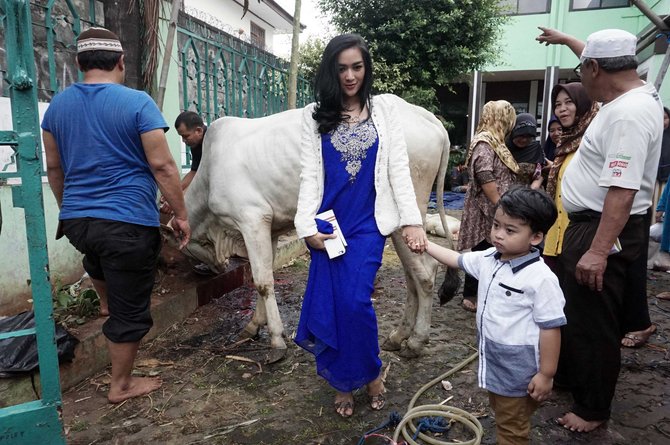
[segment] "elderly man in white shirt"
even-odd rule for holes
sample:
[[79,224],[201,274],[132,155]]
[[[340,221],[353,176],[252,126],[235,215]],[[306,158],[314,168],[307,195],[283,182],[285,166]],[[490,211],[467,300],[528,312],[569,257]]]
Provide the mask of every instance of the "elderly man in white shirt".
[[558,274],[566,299],[565,311],[568,323],[563,330],[560,372],[564,372],[575,402],[571,410],[557,421],[572,431],[589,432],[603,424],[610,416],[611,404],[620,368],[620,341],[624,328],[623,324],[626,300],[633,297],[626,290],[626,283],[632,280],[641,255],[646,257],[648,227],[646,213],[652,202],[653,178],[643,172],[655,171],[660,154],[662,127],[662,104],[654,87],[641,80],[637,74],[636,37],[626,31],[610,29],[591,34],[585,44],[570,36],[551,30],[542,29],[544,33],[537,38],[540,42],[565,44],[581,55],[578,69],[582,82],[592,100],[602,102],[602,107],[586,131],[575,157],[565,172],[562,189],[563,204],[570,217],[570,224],[566,231]]

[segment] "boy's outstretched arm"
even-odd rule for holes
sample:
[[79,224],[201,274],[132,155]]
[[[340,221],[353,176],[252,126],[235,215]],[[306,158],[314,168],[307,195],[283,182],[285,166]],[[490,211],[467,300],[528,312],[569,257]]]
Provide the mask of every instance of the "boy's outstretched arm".
[[559,327],[548,329],[541,329],[539,342],[540,356],[540,367],[539,371],[532,379],[528,386],[528,394],[535,400],[539,402],[546,400],[551,392],[553,384],[553,378],[556,372],[560,350],[561,335]]
[[445,248],[434,243],[429,240],[426,247],[426,252],[441,263],[446,265],[452,268],[459,268],[458,260],[460,253],[450,249]]

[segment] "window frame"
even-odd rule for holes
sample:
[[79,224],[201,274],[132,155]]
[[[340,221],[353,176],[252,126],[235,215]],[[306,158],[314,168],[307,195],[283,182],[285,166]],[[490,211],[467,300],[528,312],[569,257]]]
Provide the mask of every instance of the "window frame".
[[521,13],[517,11],[519,11],[519,1],[521,0],[513,0],[516,1],[516,9],[515,7],[516,12],[504,13],[503,14],[503,15],[508,16],[520,16],[531,15],[548,14],[551,12],[552,6],[552,0],[545,0],[546,10],[542,12],[525,12]]
[[[252,44],[257,47],[261,49],[265,49],[266,45],[266,30],[262,27],[253,21],[250,21],[250,39]],[[259,38],[256,37],[262,37],[262,43]]]
[[625,8],[632,6],[631,2],[630,0],[626,0],[627,4],[620,6],[610,6],[602,7],[602,0],[598,0],[601,6],[596,7],[576,8],[574,6],[574,0],[570,0],[570,5],[569,10],[570,12],[591,11],[604,10],[608,9]]

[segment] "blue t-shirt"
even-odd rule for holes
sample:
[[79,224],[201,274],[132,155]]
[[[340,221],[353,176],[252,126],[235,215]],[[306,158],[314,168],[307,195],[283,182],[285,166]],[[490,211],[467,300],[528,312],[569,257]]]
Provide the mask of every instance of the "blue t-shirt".
[[44,116],[42,128],[53,135],[57,143],[62,168],[65,176],[63,197],[60,215],[61,220],[86,217],[105,219],[149,226],[159,226],[159,215],[156,201],[157,185],[145,155],[141,140],[141,135],[152,130],[169,128],[153,100],[145,92],[134,90],[118,84],[85,84],[79,83],[69,87],[54,97]]

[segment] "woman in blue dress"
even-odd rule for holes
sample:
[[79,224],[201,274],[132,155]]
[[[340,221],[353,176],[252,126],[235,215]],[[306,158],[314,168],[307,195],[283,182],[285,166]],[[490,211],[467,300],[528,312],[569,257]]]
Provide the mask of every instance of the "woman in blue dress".
[[[311,254],[311,265],[295,342],[315,355],[317,371],[336,391],[335,404],[336,412],[343,417],[350,417],[354,410],[353,391],[366,385],[371,408],[381,410],[385,403],[378,344],[377,321],[371,299],[376,274],[380,266],[386,237],[398,228],[403,227],[403,238],[413,252],[423,253],[427,241],[411,181],[406,144],[391,96],[371,96],[372,80],[372,65],[367,46],[359,35],[345,34],[333,38],[326,46],[315,81],[315,103],[306,107],[303,116],[301,150],[301,183],[295,223],[299,238],[305,238]],[[334,237],[330,223],[315,218],[318,213],[333,211],[347,245],[345,254],[331,259],[325,250],[324,241]]]

